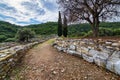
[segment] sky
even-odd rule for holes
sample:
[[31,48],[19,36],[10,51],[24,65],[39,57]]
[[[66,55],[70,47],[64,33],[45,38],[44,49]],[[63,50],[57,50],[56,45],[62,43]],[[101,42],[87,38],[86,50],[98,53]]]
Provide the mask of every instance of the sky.
[[57,21],[58,15],[58,6],[56,2],[56,0],[0,0],[0,20],[10,22],[10,23],[23,26],[33,24],[38,24],[47,22],[52,21]]

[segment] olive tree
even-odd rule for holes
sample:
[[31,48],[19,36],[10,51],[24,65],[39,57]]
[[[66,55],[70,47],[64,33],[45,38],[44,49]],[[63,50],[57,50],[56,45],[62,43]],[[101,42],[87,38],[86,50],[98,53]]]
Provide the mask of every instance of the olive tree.
[[20,42],[28,42],[29,40],[30,39],[34,37],[35,36],[35,32],[33,31],[30,30],[32,29],[22,28],[24,29],[19,29],[16,35],[16,39]]

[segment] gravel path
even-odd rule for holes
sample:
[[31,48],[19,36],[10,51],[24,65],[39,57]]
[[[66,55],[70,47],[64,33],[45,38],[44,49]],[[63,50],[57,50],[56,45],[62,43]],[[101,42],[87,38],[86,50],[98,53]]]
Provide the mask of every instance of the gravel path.
[[80,58],[75,57],[64,53],[59,52],[51,46],[53,39],[52,39],[36,46],[32,49],[27,52],[23,62],[13,71],[12,75],[11,80],[120,80],[120,77],[110,72],[105,70],[105,69],[100,68],[93,64],[87,62]]

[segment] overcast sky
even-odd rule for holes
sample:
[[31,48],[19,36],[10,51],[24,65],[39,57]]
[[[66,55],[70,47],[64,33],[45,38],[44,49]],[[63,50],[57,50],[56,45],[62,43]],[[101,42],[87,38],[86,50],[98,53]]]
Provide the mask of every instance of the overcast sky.
[[38,24],[50,21],[57,21],[58,13],[58,7],[56,1],[57,0],[0,0],[0,20],[9,22],[14,24],[21,25],[37,24]]

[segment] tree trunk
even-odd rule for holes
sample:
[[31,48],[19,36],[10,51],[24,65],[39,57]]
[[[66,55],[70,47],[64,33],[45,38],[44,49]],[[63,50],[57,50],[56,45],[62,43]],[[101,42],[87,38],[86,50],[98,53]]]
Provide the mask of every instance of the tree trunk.
[[95,25],[96,24],[91,24],[93,33],[93,37],[98,37],[99,35],[99,24]]
[[99,35],[99,27],[94,27],[93,33],[93,37],[98,37]]
[[99,35],[99,17],[98,16],[94,16],[93,21],[92,28],[93,32],[93,36],[96,37],[100,36]]

